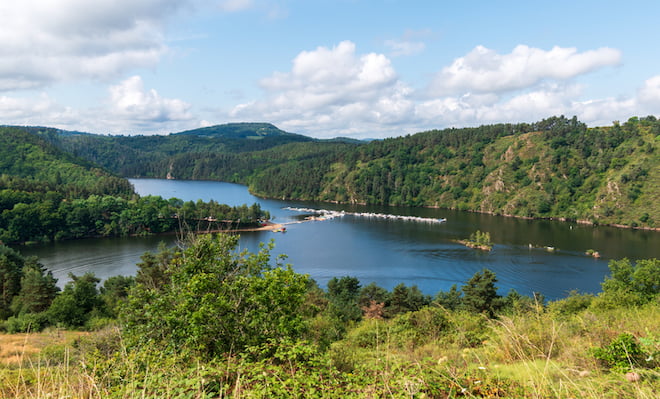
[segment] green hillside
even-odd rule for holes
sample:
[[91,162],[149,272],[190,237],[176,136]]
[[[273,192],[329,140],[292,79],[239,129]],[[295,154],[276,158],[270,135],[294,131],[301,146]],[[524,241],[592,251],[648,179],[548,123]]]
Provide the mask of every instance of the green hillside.
[[263,139],[269,137],[285,136],[292,137],[296,137],[302,141],[306,141],[310,140],[309,138],[291,133],[286,132],[269,123],[227,123],[229,124],[218,125],[201,128],[175,133],[177,135],[189,135],[196,136],[217,137],[232,138]]
[[[0,132],[0,243],[18,243],[104,236],[121,236],[135,234],[148,234],[174,231],[187,224],[191,229],[202,228],[212,230],[226,229],[228,224],[234,227],[250,227],[269,217],[258,205],[233,207],[212,202],[207,203],[177,200],[151,196],[139,197],[135,194],[132,185],[124,178],[115,175],[85,160],[76,157],[54,145],[55,139],[65,137],[75,139],[79,143],[91,143],[87,152],[101,155],[111,153],[108,148],[117,149],[104,137],[60,131],[54,129],[1,127]],[[137,150],[133,152],[126,151],[115,162],[121,162],[139,154]],[[202,227],[201,220],[209,217],[216,222],[206,221]],[[241,220],[240,225],[231,221]]]
[[[234,123],[197,129],[169,135],[137,136],[107,136],[88,134],[78,134],[50,129],[39,132],[45,139],[67,152],[86,159],[126,177],[164,177],[171,171],[172,163],[184,163],[189,171],[182,173],[187,176],[191,176],[194,165],[190,164],[191,159],[203,159],[212,158],[220,154],[233,154],[260,151],[290,143],[314,141],[308,137],[285,132],[270,124],[260,123]],[[212,178],[197,173],[195,178]]]
[[660,155],[660,123],[654,118],[632,118],[625,123],[601,128],[589,128],[575,118],[553,117],[534,124],[501,124],[470,128],[423,132],[415,135],[338,148],[332,151],[326,146],[319,156],[286,157],[272,149],[267,153],[274,162],[245,179],[252,191],[262,196],[350,203],[440,207],[533,218],[563,218],[593,223],[654,227],[660,222]]
[[99,164],[123,176],[219,180],[247,184],[254,193],[266,197],[368,204],[439,207],[535,218],[561,218],[593,223],[656,228],[660,220],[660,152],[660,123],[655,117],[635,118],[605,127],[588,127],[576,119],[559,116],[533,123],[488,125],[471,128],[435,130],[379,141],[318,140],[284,132],[269,124],[251,123],[221,125],[164,136],[103,136],[47,132],[47,139],[69,153]]
[[26,185],[35,185],[37,191],[46,191],[55,187],[64,194],[87,195],[98,194],[121,195],[125,196],[133,193],[132,187],[126,180],[100,168],[87,160],[76,157],[56,147],[39,136],[31,133],[25,129],[6,127],[0,127],[0,174],[4,180],[22,181]]
[[[552,118],[533,125],[498,125],[476,128],[425,132],[413,136],[377,142],[358,148],[354,156],[333,163],[330,172],[324,175],[321,193],[317,199],[328,201],[443,207],[525,217],[553,217],[632,226],[655,226],[660,220],[660,155],[658,151],[660,125],[654,118],[632,119],[622,125],[618,124],[604,128],[588,128],[574,119]],[[261,192],[261,180],[254,183],[257,192]],[[263,194],[277,195],[264,189]]]

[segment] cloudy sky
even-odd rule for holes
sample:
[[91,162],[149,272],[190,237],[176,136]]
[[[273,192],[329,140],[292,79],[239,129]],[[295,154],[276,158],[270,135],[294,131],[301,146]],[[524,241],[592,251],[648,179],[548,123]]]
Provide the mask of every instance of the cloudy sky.
[[398,136],[433,128],[460,127],[503,122],[532,122],[554,115],[576,116],[591,126],[602,126],[634,116],[660,115],[660,57],[657,52],[659,1],[559,0],[544,2],[525,1],[269,0],[1,0],[0,16],[0,124],[37,125],[105,134],[164,134],[203,126],[240,121],[270,122],[285,130],[321,138],[338,137],[374,138]]

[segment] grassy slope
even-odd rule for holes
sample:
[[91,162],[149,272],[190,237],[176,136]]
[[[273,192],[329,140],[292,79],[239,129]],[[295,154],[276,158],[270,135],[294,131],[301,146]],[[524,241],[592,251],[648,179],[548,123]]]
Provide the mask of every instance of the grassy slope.
[[52,332],[17,336],[0,336],[0,342],[23,340],[27,346],[42,346],[44,340],[51,340],[51,344],[39,353],[22,352],[20,363],[0,364],[0,395],[7,397],[134,397],[138,396],[201,397],[210,390],[218,397],[266,398],[271,397],[342,397],[353,398],[376,397],[400,398],[421,397],[596,398],[610,397],[655,398],[660,392],[660,372],[656,369],[636,368],[641,378],[639,382],[627,382],[623,373],[607,371],[591,354],[592,348],[605,346],[623,331],[644,339],[646,351],[660,353],[660,304],[654,303],[638,309],[585,310],[571,316],[562,315],[550,310],[534,309],[488,321],[478,315],[452,312],[446,312],[440,329],[432,321],[434,313],[422,311],[390,321],[365,320],[350,330],[346,338],[333,344],[327,353],[321,353],[306,345],[280,345],[279,356],[260,361],[232,357],[213,362],[154,353],[148,348],[137,354],[123,352],[120,339],[113,330],[100,331],[81,340],[62,342],[62,332]]

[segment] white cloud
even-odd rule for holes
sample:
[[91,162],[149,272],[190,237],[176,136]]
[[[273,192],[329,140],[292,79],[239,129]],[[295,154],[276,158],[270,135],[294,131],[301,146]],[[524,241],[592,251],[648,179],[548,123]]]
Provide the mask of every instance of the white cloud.
[[107,101],[104,106],[91,105],[87,108],[76,109],[61,104],[44,93],[34,97],[20,97],[0,96],[0,119],[4,124],[49,126],[70,130],[77,130],[98,133],[111,133],[115,134],[136,133],[144,134],[165,133],[186,129],[197,123],[190,111],[191,105],[181,100],[161,97],[155,90],[145,90],[142,79],[138,76],[133,76],[114,86],[109,87]]
[[115,86],[109,88],[110,93],[111,109],[114,116],[130,123],[134,123],[139,125],[145,122],[152,123],[163,123],[173,121],[189,120],[193,118],[189,112],[191,105],[185,102],[177,99],[162,98],[154,89],[146,91],[141,77],[134,76],[127,79]]
[[386,129],[389,124],[396,123],[412,114],[413,102],[408,98],[412,90],[399,81],[389,59],[381,54],[371,53],[360,55],[356,53],[355,43],[344,41],[331,48],[319,47],[312,51],[304,51],[294,58],[291,72],[277,72],[259,82],[267,95],[265,100],[244,103],[235,107],[230,114],[234,119],[265,119],[279,124],[284,128],[324,136],[344,135]]
[[18,97],[0,96],[0,119],[4,124],[23,125],[31,125],[63,127],[68,126],[75,123],[79,123],[80,119],[78,112],[69,107],[65,107],[52,100],[47,94],[43,93],[34,98],[26,98]]
[[349,136],[364,137],[384,137],[401,135],[431,128],[457,127],[506,122],[534,122],[553,115],[576,115],[587,124],[607,124],[616,119],[626,119],[644,107],[660,106],[660,76],[647,80],[636,98],[584,99],[585,87],[575,78],[599,68],[617,64],[622,56],[618,50],[600,49],[578,53],[575,49],[555,47],[547,51],[519,45],[507,56],[479,46],[441,70],[435,81],[435,96],[424,99],[399,78],[389,59],[380,53],[357,54],[354,42],[344,41],[331,48],[319,47],[312,51],[303,51],[294,58],[289,72],[276,72],[260,81],[266,97],[237,105],[229,114],[233,120],[268,120],[287,130],[319,137]]
[[186,1],[170,0],[62,0],[56,1],[23,0],[12,2],[8,1],[0,3],[0,15],[4,16],[0,27],[0,83],[0,90],[5,91],[42,87],[57,82],[85,79],[111,79],[132,68],[154,66],[168,49],[164,44],[164,21],[177,10],[185,6]]
[[656,113],[660,107],[660,75],[652,77],[645,81],[643,86],[640,89],[638,93],[638,97],[641,104],[645,109],[654,110]]
[[437,75],[431,85],[430,90],[431,95],[449,95],[464,92],[503,92],[528,88],[546,80],[554,80],[563,81],[592,71],[605,66],[610,66],[618,64],[622,58],[619,50],[608,48],[601,48],[580,53],[574,48],[554,47],[549,51],[518,44],[510,54],[501,55],[495,51],[482,46],[478,46],[465,56],[457,58],[452,64],[442,69]]

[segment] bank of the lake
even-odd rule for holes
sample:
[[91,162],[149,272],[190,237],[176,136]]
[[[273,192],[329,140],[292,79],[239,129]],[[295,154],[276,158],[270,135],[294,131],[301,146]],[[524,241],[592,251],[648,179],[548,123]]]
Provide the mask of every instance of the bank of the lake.
[[[273,216],[272,221],[286,227],[286,233],[275,233],[268,231],[241,232],[240,246],[255,251],[261,243],[275,239],[274,255],[285,254],[297,272],[309,274],[323,286],[333,277],[356,276],[364,285],[374,282],[390,290],[399,283],[416,284],[424,292],[432,295],[455,284],[461,285],[477,271],[487,268],[496,273],[501,294],[512,288],[525,295],[540,292],[550,299],[563,297],[571,290],[598,292],[602,281],[608,272],[607,261],[626,257],[632,259],[659,258],[660,236],[658,232],[583,225],[578,223],[543,220],[530,220],[444,209],[395,207],[375,207],[262,199],[250,194],[245,186],[222,182],[143,179],[131,179],[138,193],[180,198],[184,200],[213,200],[233,206],[257,202]],[[143,252],[156,250],[159,241],[174,246],[177,236],[151,236],[60,242],[20,248],[27,255],[38,255],[62,283],[67,280],[68,273],[81,274],[90,270],[103,279],[118,274],[133,274]],[[286,207],[323,209],[359,213],[367,212],[428,218],[447,218],[446,223],[425,223],[399,219],[367,218],[347,215],[322,221],[317,220],[301,223],[309,214],[292,210]],[[477,230],[490,233],[493,249],[487,252],[472,249],[456,242],[467,238]],[[584,255],[589,248],[599,252],[600,258]]]

